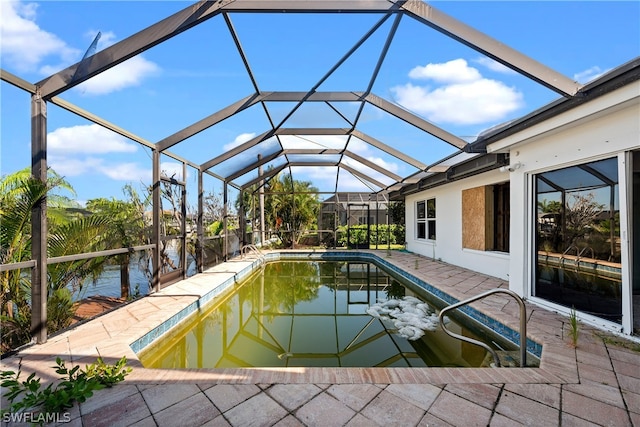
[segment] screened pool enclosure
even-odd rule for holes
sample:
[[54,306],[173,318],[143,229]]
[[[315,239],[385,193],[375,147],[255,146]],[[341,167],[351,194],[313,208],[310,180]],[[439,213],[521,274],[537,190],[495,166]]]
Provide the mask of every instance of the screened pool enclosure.
[[[486,154],[486,144],[518,127],[517,122],[484,133],[475,138],[454,135],[442,126],[398,105],[380,86],[398,60],[394,46],[414,43],[405,37],[405,28],[419,26],[422,32],[452,46],[460,46],[510,69],[547,92],[548,98],[580,99],[580,84],[422,1],[354,0],[335,1],[317,0],[280,1],[224,0],[196,2],[98,52],[89,49],[82,60],[33,84],[3,69],[1,80],[31,95],[31,132],[32,176],[47,183],[47,124],[49,108],[60,108],[139,144],[150,152],[152,173],[149,243],[53,258],[47,256],[47,198],[40,198],[32,213],[32,260],[2,265],[2,273],[31,270],[32,334],[39,343],[47,340],[47,266],[84,259],[149,251],[152,268],[151,292],[187,276],[187,253],[193,253],[197,273],[209,263],[220,262],[248,245],[261,245],[274,238],[293,248],[307,229],[300,229],[296,218],[307,208],[309,197],[319,202],[316,218],[317,243],[329,247],[364,244],[384,248],[391,243],[390,195],[406,186],[419,189],[505,166],[509,161],[507,154]],[[154,52],[167,43],[185,42],[185,51],[211,27],[224,38],[207,37],[216,60],[236,63],[243,77],[235,99],[202,115],[194,115],[192,121],[173,133],[152,141],[65,100],[65,92],[144,52]],[[321,41],[298,52],[278,46],[267,62],[254,58],[258,48],[243,44],[242,30],[259,31],[248,26],[248,17],[263,19],[265,23],[286,19],[303,24],[310,13],[325,20],[325,24],[308,29]],[[252,123],[247,138],[219,154],[220,139],[212,132],[241,117]],[[207,216],[205,195],[211,182],[221,187],[221,233],[214,239],[206,233],[214,219]],[[277,198],[290,205],[289,218],[276,214],[270,222],[265,216],[265,198]],[[352,32],[341,47],[321,44],[323,33],[343,26]],[[188,187],[186,176],[197,177],[195,213],[187,212]],[[304,63],[331,49],[331,60],[305,68]],[[161,165],[168,159],[181,165],[181,171],[170,175]],[[216,93],[204,86],[201,93],[217,106]],[[406,144],[421,147],[421,156],[405,154]],[[366,228],[367,238],[351,240],[358,226]],[[197,155],[186,158],[184,146],[197,147]],[[169,244],[177,248],[178,258],[165,256]],[[194,47],[194,61],[205,55],[200,45]],[[399,139],[393,129],[407,130],[408,139]],[[211,86],[225,79],[219,76],[210,78]],[[176,108],[169,101],[163,99],[162,108]],[[383,120],[383,127],[371,126],[377,120]],[[417,53],[427,49],[416,45]],[[304,71],[296,73],[294,64]]]

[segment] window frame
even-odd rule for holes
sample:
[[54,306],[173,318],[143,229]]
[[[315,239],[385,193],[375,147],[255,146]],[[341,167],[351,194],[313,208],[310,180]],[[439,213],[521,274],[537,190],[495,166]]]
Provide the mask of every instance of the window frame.
[[437,236],[436,229],[436,198],[432,196],[432,198],[416,201],[415,207],[416,209],[416,226],[415,235],[417,240],[435,241]]
[[[531,299],[552,308],[569,313],[570,307],[577,310],[583,318],[612,330],[619,332],[621,327],[625,329],[632,326],[626,326],[624,321],[629,322],[630,316],[625,314],[625,299],[624,295],[625,285],[624,271],[622,272],[620,296],[621,314],[620,322],[612,318],[610,314],[598,306],[598,314],[590,306],[588,309],[575,303],[575,299],[571,301],[562,300],[551,295],[545,295],[545,290],[552,290],[555,280],[546,280],[550,283],[546,285],[540,280],[542,275],[538,264],[543,264],[557,253],[562,258],[569,245],[573,249],[567,253],[569,257],[578,258],[579,250],[575,252],[574,247],[582,247],[584,242],[577,244],[566,241],[561,218],[560,224],[543,230],[543,224],[558,224],[557,219],[547,222],[540,222],[539,195],[550,194],[550,191],[540,191],[538,179],[546,174],[564,171],[574,168],[591,168],[593,163],[617,159],[617,172],[615,177],[616,197],[618,205],[615,211],[621,212],[615,228],[619,227],[619,233],[623,232],[624,219],[622,214],[627,211],[624,207],[624,197],[620,197],[626,169],[625,163],[622,159],[624,155],[620,153],[616,156],[607,155],[589,159],[578,159],[577,161],[561,165],[556,165],[531,172],[528,176],[529,200],[530,253],[529,257],[532,267],[530,275],[528,293]],[[560,245],[553,248],[547,248],[544,244],[544,234],[553,232],[550,230],[558,230]],[[570,202],[569,197],[563,198],[559,197],[562,210],[559,219],[568,214],[564,211]],[[586,185],[584,189],[564,189],[567,193],[571,194],[589,190],[592,186]],[[588,262],[587,259],[593,256],[588,250],[584,256],[582,262]],[[620,258],[622,264],[626,258],[622,253],[623,244],[620,248]],[[611,262],[597,256],[593,258],[602,262]],[[588,289],[584,289],[584,294],[594,296]],[[570,263],[568,268],[561,264],[557,269],[570,269]],[[593,187],[594,191],[602,190],[602,186]],[[605,297],[601,297],[595,301],[604,301]],[[562,287],[568,287],[563,280]],[[626,270],[621,265],[620,270]],[[611,205],[604,203],[607,207]]]

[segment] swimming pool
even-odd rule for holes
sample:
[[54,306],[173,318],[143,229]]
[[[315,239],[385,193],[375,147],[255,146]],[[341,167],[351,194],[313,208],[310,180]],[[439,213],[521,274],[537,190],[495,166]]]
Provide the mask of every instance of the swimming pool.
[[[379,264],[351,254],[348,261],[336,261],[335,253],[330,261],[313,260],[303,262],[281,261],[267,263],[261,274],[254,274],[237,286],[231,286],[197,317],[190,319],[138,353],[144,367],[185,368],[330,366],[349,367],[365,367],[484,366],[489,359],[482,348],[452,339],[438,328],[425,332],[423,338],[411,340],[401,337],[392,323],[371,316],[367,311],[375,302],[414,296],[426,300],[424,289],[418,285],[409,283],[405,277],[383,269]],[[492,343],[497,350],[512,350],[516,347],[509,340],[479,328],[472,322],[452,323],[447,327],[458,333]],[[439,298],[434,297],[430,304],[434,313]]]

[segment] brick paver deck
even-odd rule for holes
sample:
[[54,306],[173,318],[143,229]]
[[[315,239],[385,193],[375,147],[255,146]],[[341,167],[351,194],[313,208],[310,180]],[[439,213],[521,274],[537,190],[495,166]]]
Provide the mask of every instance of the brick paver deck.
[[[2,361],[2,370],[21,368],[24,377],[34,371],[47,382],[54,379],[53,362],[58,356],[73,364],[92,363],[99,354],[110,363],[125,355],[134,369],[124,382],[96,393],[86,402],[69,410],[70,426],[273,426],[507,426],[524,425],[547,426],[640,426],[640,345],[581,324],[578,348],[572,348],[566,335],[567,318],[527,303],[529,337],[543,344],[540,368],[291,368],[170,370],[144,369],[128,345],[197,299],[218,283],[244,268],[249,260],[233,260],[51,338],[46,344],[32,346]],[[389,262],[399,266],[458,299],[468,298],[486,290],[508,285],[499,279],[408,253],[372,251]],[[517,302],[497,295],[473,304],[475,308],[518,330]]]

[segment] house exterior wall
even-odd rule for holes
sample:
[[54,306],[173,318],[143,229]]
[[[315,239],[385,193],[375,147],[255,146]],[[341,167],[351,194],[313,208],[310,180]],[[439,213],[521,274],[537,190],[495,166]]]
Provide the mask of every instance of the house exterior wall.
[[[469,179],[457,181],[425,191],[407,196],[405,202],[406,234],[407,250],[432,258],[507,280],[509,272],[509,253],[476,250],[463,248],[462,223],[462,191],[470,188],[501,183],[509,179],[507,174],[494,170]],[[436,240],[416,239],[416,202],[436,198]]]
[[[625,153],[640,149],[640,82],[635,82],[619,89],[492,144],[488,148],[488,153],[509,153],[511,166],[518,165],[512,172],[496,170],[406,196],[407,250],[422,255],[507,280],[511,289],[524,297],[531,298],[534,272],[534,238],[533,221],[535,210],[533,179],[536,174],[569,166],[610,158],[618,158],[620,181],[619,185],[623,283],[623,315],[627,320],[633,312],[631,274],[632,265],[630,215],[631,192],[630,173],[625,174]],[[510,238],[509,253],[463,249],[462,222],[462,194],[464,190],[505,182],[510,182]],[[436,198],[437,237],[434,241],[416,238],[416,202]],[[596,318],[583,320],[613,329],[619,328]],[[630,322],[624,321],[622,331],[630,334]]]
[[[526,135],[535,135],[521,142],[514,138],[509,141],[502,141],[488,149],[501,152],[510,152],[511,166],[518,162],[522,165],[510,173],[511,191],[511,261],[509,270],[510,288],[520,294],[528,297],[532,296],[534,247],[533,236],[534,195],[533,179],[536,174],[565,167],[608,158],[618,158],[620,182],[619,188],[620,206],[620,235],[622,248],[623,294],[623,317],[629,318],[632,311],[630,270],[632,263],[630,251],[630,213],[627,207],[630,201],[631,183],[625,181],[625,152],[640,149],[640,84],[636,83],[604,96],[593,102],[577,108],[528,130]],[[591,323],[608,325],[596,319],[590,319]],[[624,330],[629,331],[630,325],[626,324]]]

